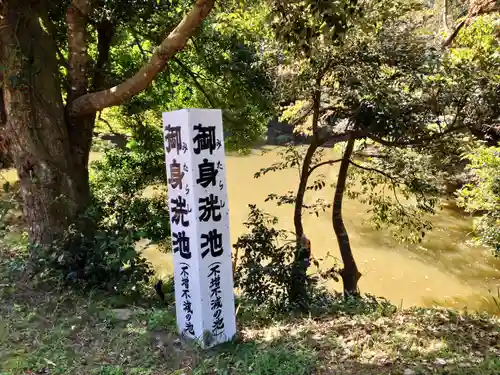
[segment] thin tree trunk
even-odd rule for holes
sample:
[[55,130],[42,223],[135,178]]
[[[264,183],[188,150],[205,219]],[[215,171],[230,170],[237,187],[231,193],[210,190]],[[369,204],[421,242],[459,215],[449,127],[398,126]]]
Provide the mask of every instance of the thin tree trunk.
[[302,220],[302,213],[304,198],[307,186],[313,156],[321,142],[318,133],[318,127],[321,98],[321,75],[318,75],[313,98],[313,112],[312,125],[313,139],[306,152],[302,166],[300,176],[300,181],[296,196],[294,210],[294,223],[296,238],[296,247],[293,264],[292,275],[292,288],[290,294],[290,299],[305,307],[304,300],[307,296],[307,271],[310,265],[311,251],[310,247],[305,244],[304,237],[304,232]]
[[306,152],[302,166],[301,170],[299,186],[297,191],[296,196],[294,207],[294,221],[295,233],[297,238],[297,242],[300,242],[300,238],[304,235],[304,230],[302,220],[302,212],[305,195],[309,174],[309,170],[311,166],[312,159],[318,147],[317,141],[313,139]]
[[290,296],[290,300],[304,306],[304,299],[307,294],[307,272],[310,262],[311,252],[309,247],[304,245],[304,241],[302,241],[304,234],[302,219],[302,212],[305,193],[306,191],[310,168],[313,156],[318,147],[317,140],[313,139],[307,150],[303,163],[300,178],[299,187],[296,195],[294,211],[294,222],[296,238],[296,245],[293,262],[291,286]]
[[359,294],[358,289],[358,282],[361,276],[353,256],[347,231],[344,224],[342,213],[342,204],[346,183],[348,170],[350,162],[350,158],[354,150],[355,139],[351,138],[347,143],[346,149],[343,156],[339,170],[333,205],[332,220],[333,226],[337,239],[342,259],[344,266],[340,273],[343,281],[345,296],[356,296]]

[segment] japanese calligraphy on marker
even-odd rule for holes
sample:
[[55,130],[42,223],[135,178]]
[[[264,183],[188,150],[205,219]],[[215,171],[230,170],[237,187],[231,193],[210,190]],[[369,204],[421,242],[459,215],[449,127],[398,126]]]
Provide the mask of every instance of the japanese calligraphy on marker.
[[205,332],[210,331],[213,337],[210,342],[203,341],[202,345],[210,346],[230,340],[236,332],[229,225],[229,216],[227,200],[225,160],[221,110],[188,109],[163,114],[165,147],[169,195],[168,201],[172,231],[171,239],[174,258],[174,270],[177,320],[180,331],[194,338],[205,337]]
[[174,158],[172,162],[169,166],[170,170],[170,176],[171,176],[168,181],[169,185],[174,189],[178,188],[182,189],[183,185],[183,179],[185,175],[185,173],[181,168],[181,164],[175,160]]
[[212,327],[211,331],[214,336],[218,336],[222,334],[224,329],[224,318],[222,314],[222,308],[223,308],[221,296],[222,293],[221,288],[220,267],[220,263],[213,263],[210,267],[210,271],[208,277],[210,281],[210,308],[213,312],[212,316],[213,318]]
[[207,233],[202,233],[201,236],[202,241],[201,246],[202,252],[201,254],[204,259],[209,253],[213,257],[220,257],[223,253],[222,233],[218,233],[217,229],[213,229]]
[[197,124],[193,128],[196,133],[195,137],[193,138],[194,150],[194,154],[199,154],[203,150],[208,150],[212,156],[214,150],[216,150],[217,146],[217,142],[215,132],[215,126],[204,126],[201,124]]
[[217,175],[219,171],[215,167],[215,162],[212,162],[205,158],[202,163],[198,164],[198,176],[196,182],[203,187],[206,188],[210,185],[215,186],[216,182]]
[[184,330],[187,334],[193,335],[195,334],[193,325],[192,321],[193,314],[190,290],[189,264],[185,263],[181,263],[181,279],[182,295],[183,299],[182,304],[182,308],[185,314],[184,317],[185,317]]
[[177,197],[170,200],[172,216],[171,217],[171,222],[176,224],[185,227],[189,226],[189,220],[186,218],[189,212],[186,199],[181,196],[177,196]]
[[165,149],[168,154],[173,150],[176,150],[177,155],[179,155],[181,150],[185,153],[187,151],[187,147],[186,143],[182,142],[181,131],[181,126],[172,126],[169,124],[164,127],[164,131]]
[[172,244],[173,242],[173,248],[174,254],[178,252],[180,256],[185,259],[190,259],[191,257],[190,242],[190,237],[187,236],[185,231],[183,230],[181,231],[172,233],[173,239]]
[[216,222],[220,221],[222,217],[220,211],[223,206],[219,201],[219,197],[213,194],[209,194],[208,196],[204,197],[198,199],[199,206],[198,206],[200,214],[199,216],[199,220],[205,222],[212,220]]

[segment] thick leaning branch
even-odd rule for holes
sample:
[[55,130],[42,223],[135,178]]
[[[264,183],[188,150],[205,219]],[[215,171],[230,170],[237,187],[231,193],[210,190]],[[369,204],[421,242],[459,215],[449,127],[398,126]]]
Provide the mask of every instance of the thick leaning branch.
[[68,8],[66,16],[68,28],[68,49],[69,51],[68,64],[70,87],[69,93],[71,100],[86,93],[88,86],[88,81],[87,70],[88,66],[87,51],[87,18],[91,7],[90,0],[73,0],[71,4]]
[[215,0],[197,0],[192,10],[184,18],[180,23],[167,37],[156,50],[150,60],[132,77],[118,85],[109,89],[84,95],[76,99],[72,104],[70,108],[70,114],[74,116],[79,116],[93,113],[108,107],[118,105],[147,88],[156,76],[159,73],[165,68],[168,62],[178,51],[183,49],[187,41],[194,32],[208,15],[215,4]]
[[429,142],[435,141],[448,134],[452,133],[456,131],[463,130],[468,127],[464,125],[462,126],[457,126],[451,127],[445,130],[444,131],[428,137],[423,137],[408,141],[396,142],[398,141],[388,141],[380,137],[370,134],[366,136],[373,141],[388,147],[399,147],[418,146],[423,144]]
[[474,18],[480,15],[493,13],[500,11],[500,2],[497,0],[474,0],[470,1],[468,13],[466,19],[461,21],[455,28],[451,35],[442,43],[442,48],[446,48],[450,46],[460,31],[464,26],[468,26],[472,22]]

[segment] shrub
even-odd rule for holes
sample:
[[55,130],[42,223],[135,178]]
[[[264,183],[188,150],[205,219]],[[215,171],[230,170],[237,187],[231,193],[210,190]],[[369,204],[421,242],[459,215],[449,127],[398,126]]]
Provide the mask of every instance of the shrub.
[[478,241],[482,244],[492,248],[500,256],[500,147],[484,147],[484,146],[472,150],[463,156],[469,161],[467,168],[472,174],[474,178],[472,182],[461,188],[457,193],[457,204],[472,214],[476,214],[474,229]]
[[340,314],[353,315],[376,314],[384,316],[390,315],[397,311],[396,306],[386,299],[382,297],[378,297],[370,294],[365,294],[358,296],[350,296],[346,298],[341,292],[331,292],[322,287],[315,287],[311,298],[310,309],[310,313],[314,316],[326,314]]
[[321,263],[324,259],[312,258],[311,265],[315,268],[314,272],[309,272],[307,276],[307,294],[302,301],[294,301],[290,299],[292,284],[292,273],[294,254],[296,244],[294,235],[292,240],[288,240],[290,232],[274,228],[278,223],[277,218],[266,213],[259,209],[254,205],[250,205],[250,212],[245,226],[249,228],[249,232],[239,238],[234,246],[237,254],[243,251],[235,270],[235,287],[240,290],[240,301],[243,306],[243,315],[252,315],[251,319],[258,320],[260,316],[269,318],[269,313],[273,314],[288,313],[292,311],[306,311],[312,315],[333,314],[360,314],[379,313],[385,316],[395,311],[395,306],[385,299],[369,295],[345,298],[342,293],[329,291],[319,283],[329,279],[339,280],[340,267],[337,262],[329,269],[321,270]]
[[[137,290],[141,283],[147,282],[153,274],[152,267],[135,248],[136,242],[141,239],[148,239],[154,242],[166,244],[170,235],[170,225],[165,190],[158,188],[152,197],[145,196],[144,190],[154,184],[161,184],[165,179],[164,155],[161,145],[162,136],[158,130],[150,128],[150,143],[135,140],[124,150],[116,148],[108,150],[102,160],[94,162],[91,176],[92,202],[85,214],[67,230],[63,237],[48,247],[31,250],[35,273],[44,278],[56,279],[61,282],[74,284],[87,288],[102,288],[127,294]],[[152,143],[160,147],[152,147]]]
[[272,226],[277,224],[277,218],[264,213],[254,205],[250,205],[250,213],[248,217],[248,221],[243,224],[250,229],[249,233],[239,237],[234,247],[237,253],[244,251],[235,270],[235,287],[240,289],[242,297],[249,301],[258,305],[266,305],[280,310],[290,303],[289,298],[291,279],[294,245],[286,241],[287,235],[285,231],[276,229]]
[[[153,273],[151,266],[134,248],[136,237],[133,231],[111,231],[97,222],[96,228],[90,233],[85,233],[81,226],[74,225],[69,228],[61,239],[55,242],[49,247],[39,247],[32,250],[32,259],[35,273],[43,279],[49,279],[68,284],[72,284],[85,288],[96,288],[126,293],[138,291],[137,287],[143,282],[148,282]],[[89,222],[90,218],[86,216],[85,221]]]
[[250,212],[245,226],[250,229],[249,233],[240,237],[234,246],[237,253],[243,252],[235,270],[235,287],[241,290],[241,296],[244,300],[259,306],[264,306],[275,311],[287,311],[299,309],[304,310],[309,308],[312,301],[310,297],[314,295],[319,280],[326,277],[336,279],[338,275],[338,267],[333,267],[324,272],[319,272],[321,259],[313,259],[312,263],[317,269],[315,273],[306,275],[306,295],[300,297],[301,301],[291,300],[293,284],[294,253],[296,249],[295,235],[291,241],[289,232],[275,228],[278,219],[260,210],[254,205],[250,205]]

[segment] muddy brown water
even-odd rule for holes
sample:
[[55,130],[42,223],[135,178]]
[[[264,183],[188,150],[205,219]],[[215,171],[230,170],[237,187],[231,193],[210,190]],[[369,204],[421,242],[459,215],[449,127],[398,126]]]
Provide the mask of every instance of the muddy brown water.
[[[417,245],[404,245],[394,241],[389,231],[374,230],[367,221],[369,217],[366,206],[354,200],[346,199],[343,208],[345,223],[348,230],[355,258],[363,275],[360,281],[360,291],[386,297],[397,305],[408,307],[413,305],[424,306],[436,305],[500,313],[500,309],[494,301],[500,287],[500,259],[495,258],[489,250],[473,244],[471,234],[472,220],[459,212],[451,202],[445,202],[443,209],[433,217],[434,230],[428,234],[423,242]],[[258,179],[253,178],[254,173],[260,169],[279,161],[278,149],[264,153],[257,149],[248,156],[228,156],[226,160],[231,232],[231,239],[234,244],[238,237],[246,232],[245,221],[249,212],[248,205],[253,203],[279,218],[279,226],[289,230],[293,230],[293,208],[289,206],[278,207],[273,203],[264,201],[269,192],[282,193],[297,188],[298,170],[288,170],[270,173]],[[328,253],[336,258],[340,257],[330,218],[330,211],[319,215],[304,214],[305,233],[310,238],[314,255],[321,258]],[[160,253],[156,248],[147,248],[144,253],[156,266],[161,274],[172,273],[171,255]],[[318,197],[331,200],[334,188],[328,187],[319,192],[307,192],[306,202],[312,202]],[[335,181],[338,167],[325,166],[320,171],[331,182]],[[341,290],[341,284],[331,281],[326,284],[331,289]],[[324,266],[334,265],[334,259],[330,258]],[[331,150],[331,158],[335,158],[335,151]]]
[[[388,231],[373,230],[367,221],[369,217],[366,206],[354,200],[346,199],[343,208],[345,224],[349,233],[354,255],[363,276],[360,281],[360,291],[384,297],[403,307],[435,305],[495,313],[500,314],[500,308],[494,301],[500,287],[500,259],[495,258],[488,249],[473,245],[470,233],[473,221],[462,214],[449,201],[433,218],[434,230],[427,235],[423,242],[417,245],[406,245],[395,242]],[[263,202],[270,192],[281,193],[297,188],[298,170],[288,170],[270,173],[259,179],[253,177],[255,172],[279,160],[278,149],[264,153],[260,150],[255,150],[248,156],[228,156],[226,160],[231,232],[231,239],[234,244],[238,237],[246,232],[245,222],[249,211],[248,205],[253,203],[279,218],[279,226],[289,230],[293,230],[293,208],[289,206],[277,207],[273,202]],[[314,255],[321,258],[328,254],[341,259],[331,223],[329,211],[318,216],[305,214],[304,219],[305,234],[310,238]],[[152,246],[143,250],[145,255],[161,275],[172,274],[172,256],[161,252],[156,247]],[[318,197],[331,200],[334,188],[328,187],[319,192],[307,192],[306,202],[312,202]],[[324,174],[331,183],[335,180],[338,166],[326,166],[318,172]],[[341,284],[330,280],[326,285],[332,289],[341,290]],[[331,257],[324,266],[333,265],[334,261]],[[333,159],[335,151],[327,151]],[[98,158],[100,154],[93,154],[92,159]]]

